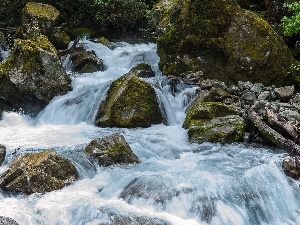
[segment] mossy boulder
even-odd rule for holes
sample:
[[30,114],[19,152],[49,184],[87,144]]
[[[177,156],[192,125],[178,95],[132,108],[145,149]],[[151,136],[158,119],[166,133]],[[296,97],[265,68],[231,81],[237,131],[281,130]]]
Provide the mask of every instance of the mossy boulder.
[[157,41],[160,60],[159,66],[163,74],[180,76],[184,77],[186,73],[199,72],[199,80],[203,78],[216,79],[229,83],[236,83],[240,80],[269,85],[283,86],[291,83],[294,76],[291,69],[291,65],[295,62],[288,48],[280,37],[272,28],[269,23],[253,12],[241,9],[235,0],[197,0],[193,1],[187,0],[182,1],[174,0],[166,0],[157,4],[153,13],[158,28],[159,36]]
[[244,119],[238,115],[239,113],[234,107],[226,105],[220,102],[195,102],[188,110],[183,126],[184,128],[188,129],[189,141],[193,143],[213,142],[217,142],[228,143],[241,141],[243,139],[244,133],[246,126]]
[[134,69],[116,80],[112,83],[108,91],[106,99],[99,105],[98,112],[95,122],[96,126],[113,127],[126,127],[130,128],[137,127],[148,127],[154,124],[162,123],[162,117],[154,88],[149,84],[136,76],[136,72]]
[[70,37],[64,30],[60,29],[54,29],[50,36],[49,35],[49,39],[53,44],[56,48],[56,49],[60,50],[67,49],[70,42]]
[[88,51],[81,46],[74,48],[74,50],[70,53],[70,57],[73,65],[73,70],[74,72],[85,73],[90,73],[104,70],[104,63],[102,59],[98,58],[94,51]]
[[136,74],[136,76],[143,78],[147,78],[154,77],[155,75],[154,71],[152,69],[151,65],[143,63],[141,63],[137,65],[132,69]]
[[64,94],[70,90],[71,90],[71,79],[66,73],[61,63],[56,50],[52,44],[49,41],[46,36],[41,35],[36,38],[27,40],[21,39],[15,39],[15,45],[10,57],[0,65],[0,93],[7,105],[14,109],[22,108],[26,112],[36,113],[40,110],[56,96]]
[[120,164],[139,163],[140,161],[138,157],[134,154],[125,139],[124,136],[118,133],[117,133],[112,134],[112,135],[101,138],[95,139],[88,144],[85,149],[85,152],[89,155],[97,160],[100,166],[109,166],[115,164]]
[[56,22],[60,14],[58,10],[54,7],[50,5],[46,4],[39,3],[33,2],[28,2],[25,6],[22,11],[22,21],[21,26],[17,29],[16,36],[20,38],[27,39],[35,38],[42,34],[48,36],[52,33],[54,25]]
[[46,150],[48,151],[37,153],[27,154],[21,155],[17,158],[10,164],[8,169],[5,173],[0,176],[0,187],[5,190],[10,191],[16,192],[31,193],[43,193],[52,191],[60,189],[70,184],[74,181],[78,179],[78,174],[73,164],[67,159],[63,157],[57,153],[51,150]]

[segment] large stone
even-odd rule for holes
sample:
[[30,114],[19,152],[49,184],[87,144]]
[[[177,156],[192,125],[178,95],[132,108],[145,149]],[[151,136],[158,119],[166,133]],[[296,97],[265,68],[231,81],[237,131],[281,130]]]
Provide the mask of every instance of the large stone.
[[123,136],[118,133],[117,133],[101,138],[95,139],[89,143],[90,144],[86,146],[85,150],[87,154],[97,159],[98,162],[100,166],[109,166],[113,164],[120,164],[139,163],[140,161],[137,156],[133,153],[130,147]]
[[15,45],[10,57],[0,65],[0,93],[7,106],[16,109],[22,108],[26,112],[38,113],[38,112],[57,95],[62,95],[71,90],[71,80],[65,71],[54,47],[45,36],[41,35],[34,39],[25,40],[21,39],[15,39]]
[[203,78],[217,79],[229,83],[236,83],[240,80],[269,85],[283,86],[291,83],[295,77],[290,66],[295,62],[288,48],[280,37],[265,20],[255,13],[240,8],[235,0],[197,0],[193,1],[187,0],[182,1],[174,0],[167,0],[161,1],[155,7],[153,15],[158,27],[159,35],[157,42],[158,46],[158,54],[160,57],[160,68],[164,74],[184,77],[186,73],[196,73],[200,71],[199,80]]
[[100,104],[96,118],[95,123],[97,126],[114,127],[148,127],[154,124],[162,123],[162,117],[156,95],[155,91],[151,85],[137,77],[135,69],[131,71],[114,81],[111,85],[108,91],[106,99]]
[[50,5],[46,4],[39,3],[33,2],[28,2],[25,6],[22,11],[22,23],[21,25],[18,29],[16,34],[18,38],[28,39],[35,38],[41,35],[42,34],[48,36],[50,36],[53,30],[53,27],[58,18],[60,14],[58,10],[54,7]]
[[246,127],[246,123],[243,118],[238,115],[238,111],[234,107],[226,105],[220,102],[206,102],[196,101],[188,110],[183,126],[184,128],[188,129],[189,141],[193,143],[214,142],[228,143],[242,141]]
[[51,150],[48,150],[44,152],[30,154],[26,154],[22,155],[16,159],[9,165],[9,169],[3,174],[0,177],[0,187],[5,190],[9,191],[29,193],[36,193],[34,192],[43,193],[48,192],[60,189],[78,179],[78,175],[75,166],[67,159],[63,157],[57,153]]

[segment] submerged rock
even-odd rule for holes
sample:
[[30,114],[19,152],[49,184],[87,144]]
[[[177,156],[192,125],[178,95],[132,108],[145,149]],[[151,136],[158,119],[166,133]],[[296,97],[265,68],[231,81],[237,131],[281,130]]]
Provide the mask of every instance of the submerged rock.
[[19,225],[15,220],[8,217],[6,217],[0,216],[0,225]]
[[89,143],[85,149],[85,152],[89,155],[95,158],[96,158],[99,163],[100,166],[108,166],[121,163],[121,164],[138,163],[140,162],[139,158],[133,153],[130,147],[123,136],[118,133],[116,133],[109,136],[101,138],[95,139]]
[[149,64],[141,63],[137,65],[131,70],[135,71],[136,75],[137,76],[143,78],[147,78],[156,76],[155,75],[155,74],[150,65]]
[[72,163],[67,159],[61,156],[57,153],[51,150],[48,150],[44,152],[30,154],[26,154],[22,155],[15,160],[9,165],[9,169],[3,174],[0,177],[0,187],[5,190],[9,191],[29,193],[36,193],[34,192],[43,193],[48,192],[60,189],[78,179],[78,175],[76,169]]
[[34,39],[25,40],[21,39],[15,39],[15,45],[10,57],[0,65],[0,95],[7,105],[13,109],[17,109],[21,108],[26,112],[38,113],[38,112],[57,95],[62,95],[71,90],[71,79],[66,73],[61,63],[56,50],[52,44],[49,41],[46,36],[41,35]]
[[0,166],[1,166],[5,159],[6,153],[6,147],[2,145],[0,145]]
[[188,131],[189,141],[193,143],[214,142],[218,142],[227,143],[241,141],[243,140],[244,132],[246,128],[246,123],[243,118],[238,115],[239,113],[234,107],[226,105],[220,102],[203,102],[199,101],[194,103],[189,109],[187,113],[186,118],[183,125],[184,128],[189,129]]
[[136,76],[135,70],[131,70],[131,71],[114,81],[109,88],[106,99],[100,104],[94,125],[108,127],[126,127],[130,128],[137,127],[148,127],[154,124],[162,123],[162,117],[156,95],[155,91],[151,85]]
[[186,74],[194,73],[199,75],[198,80],[207,78],[216,79],[230,83],[236,83],[241,80],[261,83],[265,85],[270,85],[283,86],[289,84],[293,81],[294,74],[292,74],[291,65],[295,62],[288,48],[278,34],[272,29],[271,25],[255,13],[240,8],[235,0],[227,0],[223,1],[215,0],[206,0],[184,1],[168,0],[166,1],[160,1],[156,6],[153,14],[159,30],[159,36],[157,41],[158,53],[160,60],[159,66],[163,73],[167,75],[179,75],[184,78]]

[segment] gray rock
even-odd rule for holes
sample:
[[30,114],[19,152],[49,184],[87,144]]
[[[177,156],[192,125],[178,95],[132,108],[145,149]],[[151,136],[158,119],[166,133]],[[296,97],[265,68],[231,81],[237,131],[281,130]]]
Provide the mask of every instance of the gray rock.
[[257,100],[270,100],[271,96],[271,92],[269,91],[265,91],[261,92],[258,96]]
[[295,90],[294,85],[290,86],[287,86],[278,88],[274,88],[276,89],[274,90],[278,98],[282,101],[287,101],[291,99],[293,95]]
[[286,119],[288,121],[299,122],[300,120],[300,115],[298,111],[296,110],[285,110],[283,111],[278,113],[278,117],[279,116]]
[[0,216],[0,225],[19,225],[15,220],[8,217],[6,217]]
[[256,83],[251,87],[250,91],[256,93],[254,94],[259,94],[262,90],[264,86],[260,83]]
[[139,163],[140,161],[138,157],[133,153],[130,147],[123,136],[119,133],[115,133],[111,135],[101,138],[95,139],[88,144],[85,149],[85,152],[92,157],[94,157],[98,162],[100,166],[109,166],[115,164],[120,164]]
[[1,166],[5,159],[6,153],[6,147],[2,145],[0,145],[0,166]]
[[249,91],[253,86],[253,84],[249,81],[244,82],[242,81],[238,81],[238,85],[241,91],[242,90],[248,90]]
[[287,158],[283,160],[282,165],[283,170],[287,176],[288,176],[294,179],[299,179],[300,175],[299,171],[296,161],[297,160],[293,157],[289,157],[291,158]]
[[256,99],[256,95],[252,92],[245,92],[241,97],[242,100],[251,101],[249,102],[254,102]]

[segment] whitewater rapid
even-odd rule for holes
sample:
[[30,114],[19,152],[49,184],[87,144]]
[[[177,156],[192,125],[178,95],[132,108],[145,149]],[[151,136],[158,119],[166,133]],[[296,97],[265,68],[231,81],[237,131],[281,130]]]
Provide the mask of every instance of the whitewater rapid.
[[[105,71],[86,74],[74,74],[70,72],[70,64],[67,59],[64,64],[66,69],[72,78],[73,91],[63,96],[57,96],[35,119],[17,112],[5,112],[0,123],[0,143],[7,147],[7,154],[4,164],[0,168],[0,174],[6,170],[10,162],[19,154],[42,151],[50,148],[73,161],[79,173],[80,179],[71,185],[59,190],[44,194],[33,194],[29,195],[9,193],[0,190],[0,216],[6,216],[14,219],[21,225],[106,225],[110,224],[119,225],[200,225],[204,224],[223,225],[283,225],[300,225],[300,194],[299,183],[285,176],[281,168],[281,161],[285,156],[284,152],[278,149],[258,148],[241,143],[228,145],[205,143],[200,145],[187,143],[187,131],[182,128],[187,105],[196,91],[196,87],[191,87],[178,83],[178,91],[173,93],[166,79],[158,70],[159,58],[156,54],[156,44],[138,44],[116,43],[112,50],[101,44],[85,40],[80,42],[89,50],[93,50],[105,63]],[[111,82],[129,71],[132,67],[141,62],[150,64],[156,73],[156,78],[145,79],[155,87],[166,122],[146,128],[125,129],[117,128],[101,128],[93,125],[98,104],[103,100]],[[83,149],[93,139],[109,135],[117,131],[123,135],[135,154],[141,159],[142,163],[130,165],[119,165],[103,168],[92,162],[85,156]]]

